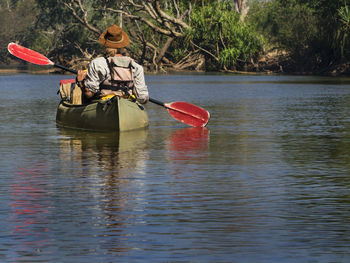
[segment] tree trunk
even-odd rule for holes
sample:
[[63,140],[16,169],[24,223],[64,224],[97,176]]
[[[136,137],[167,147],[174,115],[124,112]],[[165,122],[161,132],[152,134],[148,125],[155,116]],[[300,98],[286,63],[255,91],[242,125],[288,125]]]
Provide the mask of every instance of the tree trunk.
[[248,0],[233,0],[233,3],[235,11],[241,14],[242,18],[243,19],[244,19],[248,12],[249,11]]
[[170,46],[174,39],[173,37],[168,37],[158,56],[156,62],[158,68],[159,68],[161,61],[164,56],[166,52]]

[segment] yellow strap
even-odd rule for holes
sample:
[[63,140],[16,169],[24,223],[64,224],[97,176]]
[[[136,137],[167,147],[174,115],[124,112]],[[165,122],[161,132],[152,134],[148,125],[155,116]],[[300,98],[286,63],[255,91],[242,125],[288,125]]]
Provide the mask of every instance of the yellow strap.
[[130,101],[135,102],[136,100],[136,96],[132,94],[130,94],[128,98]]
[[[118,96],[114,94],[110,94],[108,95],[103,96],[99,99],[103,100],[107,100],[113,98],[114,96]],[[131,94],[132,95],[129,95],[128,99],[133,102],[137,101],[136,100],[136,99],[135,95]]]
[[103,96],[99,99],[103,100],[107,100],[112,98],[117,95],[111,94]]

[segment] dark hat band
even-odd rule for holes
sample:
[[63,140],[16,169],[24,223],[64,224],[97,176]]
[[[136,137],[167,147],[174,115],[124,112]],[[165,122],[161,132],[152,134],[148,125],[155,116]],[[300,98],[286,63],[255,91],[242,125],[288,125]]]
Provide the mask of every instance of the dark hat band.
[[118,44],[124,41],[124,39],[123,34],[121,38],[121,39],[117,41],[113,41],[109,39],[105,38],[106,40],[107,41],[114,44]]

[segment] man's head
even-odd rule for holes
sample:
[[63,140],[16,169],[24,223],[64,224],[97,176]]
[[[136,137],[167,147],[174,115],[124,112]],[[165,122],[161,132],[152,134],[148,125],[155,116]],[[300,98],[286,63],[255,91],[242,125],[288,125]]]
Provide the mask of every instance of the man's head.
[[105,31],[100,35],[99,40],[100,44],[106,47],[107,48],[114,48],[116,49],[126,47],[130,42],[128,35],[118,26],[114,24],[114,25],[108,27],[106,31]]

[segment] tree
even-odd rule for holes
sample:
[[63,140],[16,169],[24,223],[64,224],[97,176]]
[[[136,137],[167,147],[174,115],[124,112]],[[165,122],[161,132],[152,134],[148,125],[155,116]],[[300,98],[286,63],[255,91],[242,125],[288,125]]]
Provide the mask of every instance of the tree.
[[191,29],[188,35],[191,41],[191,44],[200,50],[205,55],[206,61],[206,69],[213,70],[220,68],[226,70],[235,69],[241,63],[245,64],[258,55],[261,50],[262,45],[261,38],[246,24],[240,20],[240,16],[237,12],[232,12],[232,4],[227,2],[225,3],[218,3],[209,5],[202,8],[198,8],[193,11],[191,18]]
[[342,60],[349,55],[350,51],[349,48],[350,44],[349,42],[350,22],[350,11],[349,6],[345,5],[338,10],[339,19],[341,24],[335,36],[335,43],[337,47],[336,52],[335,52],[338,56],[339,59]]
[[[256,55],[261,45],[259,38],[255,35],[250,27],[240,20],[242,8],[246,0],[222,0],[215,4],[210,0],[68,0],[29,0],[35,2],[38,9],[37,22],[25,31],[32,33],[27,36],[28,47],[43,53],[53,60],[70,67],[80,67],[98,54],[103,53],[103,48],[99,45],[97,40],[100,34],[109,26],[114,23],[120,24],[129,35],[132,43],[123,52],[128,53],[148,69],[158,71],[166,70],[170,67],[179,70],[190,69],[201,70],[205,64],[207,69],[214,70],[229,70],[239,64],[246,63]],[[211,42],[204,38],[207,33],[211,36]],[[233,3],[236,3],[236,13]]]
[[3,61],[7,61],[9,57],[7,50],[7,46],[9,42],[13,42],[18,41],[23,43],[27,43],[31,36],[32,28],[35,22],[35,18],[37,14],[37,8],[36,10],[35,0],[20,0],[14,1],[6,0],[2,0],[0,4],[0,59]]
[[341,26],[338,13],[339,8],[344,5],[344,0],[336,0],[332,1],[320,0],[273,0],[265,2],[256,1],[251,8],[249,15],[250,22],[254,24],[259,31],[269,39],[270,46],[272,45],[277,48],[287,51],[291,57],[301,70],[306,67],[312,70],[326,67],[337,61],[339,57],[339,51],[337,47],[339,46],[339,30]]
[[235,11],[241,14],[243,18],[246,16],[249,10],[248,0],[233,0],[233,3]]
[[[141,1],[127,0],[117,1],[113,0],[107,1],[75,0],[36,0],[41,9],[41,21],[49,27],[55,28],[54,32],[60,32],[65,33],[74,31],[79,38],[85,44],[77,44],[76,40],[74,45],[84,55],[91,58],[94,54],[94,50],[100,50],[92,41],[97,39],[100,33],[112,23],[123,21],[124,30],[128,32],[132,41],[129,51],[143,64],[154,69],[159,69],[165,54],[175,38],[182,38],[188,25],[184,20],[188,17],[189,11],[185,5],[179,1],[161,1],[157,0]],[[58,17],[67,17],[66,21],[59,21]],[[71,21],[72,26],[68,25],[67,21]],[[190,5],[191,1],[184,1]],[[81,33],[76,32],[79,27]],[[58,46],[54,44],[49,46]],[[123,19],[120,20],[121,15]]]
[[[251,34],[251,30],[236,19],[240,16],[230,10],[234,9],[231,0],[216,4],[211,1],[150,0],[146,1],[138,0],[110,1],[96,4],[101,10],[94,10],[87,4],[81,0],[65,0],[64,4],[78,22],[92,32],[99,35],[100,31],[92,18],[95,11],[102,21],[111,21],[107,18],[116,18],[122,15],[124,23],[133,43],[130,50],[140,63],[156,70],[161,70],[164,65],[171,66],[178,69],[192,68],[198,70],[204,63],[203,59],[212,52],[211,58],[218,62],[212,65],[230,67],[239,59],[245,61],[258,52],[259,46],[259,39]],[[212,46],[205,48],[201,47],[202,37],[210,25],[205,25],[206,21],[199,21],[193,15],[194,9],[197,15],[201,14],[208,15],[209,23],[214,21],[210,16],[220,19],[219,28],[214,27],[208,29],[215,39],[221,37],[220,43],[222,47],[218,52],[216,47]],[[233,1],[238,3],[239,10],[242,11],[247,1]],[[197,10],[208,10],[208,14],[204,12]],[[191,42],[185,42],[186,38]],[[219,7],[218,12],[214,11]]]

